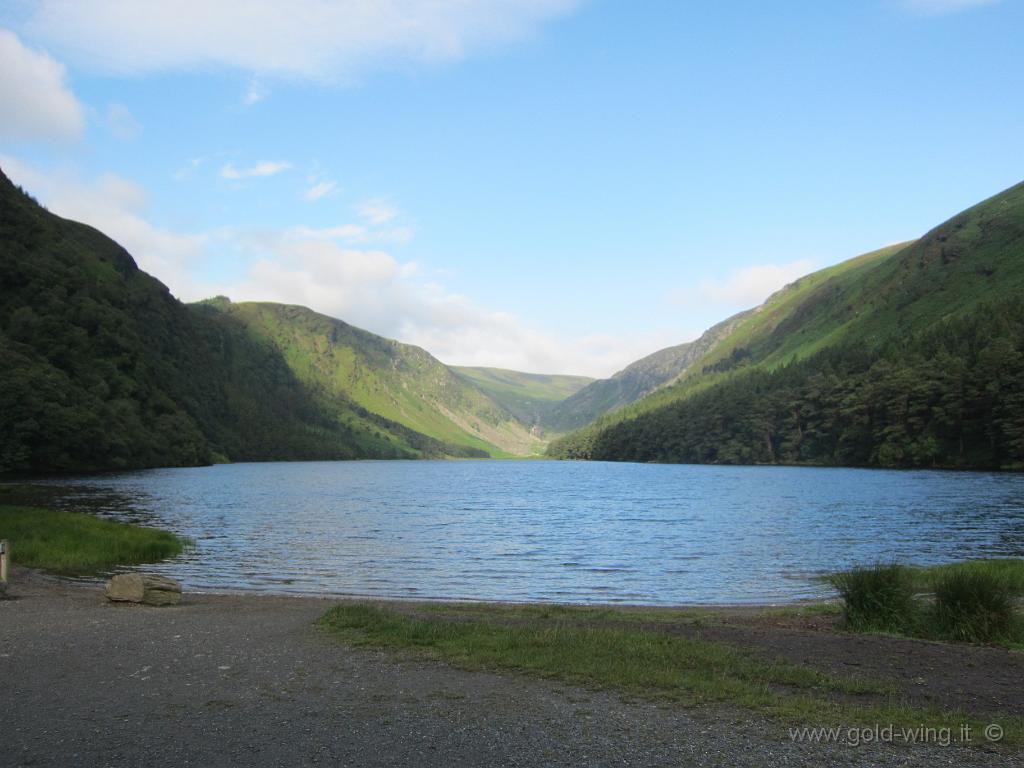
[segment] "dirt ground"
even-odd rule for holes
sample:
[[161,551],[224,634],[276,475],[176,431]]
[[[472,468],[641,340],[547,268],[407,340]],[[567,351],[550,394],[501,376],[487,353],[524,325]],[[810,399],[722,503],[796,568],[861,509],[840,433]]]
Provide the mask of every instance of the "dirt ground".
[[[98,589],[20,570],[14,574],[10,600],[0,601],[0,766],[295,766],[302,765],[531,766],[535,765],[794,766],[1024,766],[1021,755],[958,746],[800,743],[789,739],[786,728],[749,711],[718,707],[698,709],[622,699],[614,694],[520,676],[463,671],[438,663],[403,660],[386,653],[348,648],[312,625],[332,601],[268,596],[186,595],[180,607],[156,608],[109,604]],[[737,611],[719,620],[676,625],[670,630],[726,641],[824,668],[886,677],[921,702],[1021,714],[1024,654],[837,633],[826,616],[803,620]]]

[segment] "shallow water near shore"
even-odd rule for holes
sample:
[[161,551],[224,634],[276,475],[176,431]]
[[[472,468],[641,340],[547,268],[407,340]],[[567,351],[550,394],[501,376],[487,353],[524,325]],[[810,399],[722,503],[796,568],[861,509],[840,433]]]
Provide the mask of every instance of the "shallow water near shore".
[[1024,475],[1007,474],[774,467],[734,467],[534,461],[364,461],[243,464],[134,472],[58,481],[72,490],[65,503],[88,508],[115,519],[163,527],[194,539],[196,549],[172,561],[144,567],[180,579],[187,589],[416,598],[583,603],[708,604],[791,602],[829,594],[813,576],[858,564],[892,560],[923,565],[975,557],[1024,556]]

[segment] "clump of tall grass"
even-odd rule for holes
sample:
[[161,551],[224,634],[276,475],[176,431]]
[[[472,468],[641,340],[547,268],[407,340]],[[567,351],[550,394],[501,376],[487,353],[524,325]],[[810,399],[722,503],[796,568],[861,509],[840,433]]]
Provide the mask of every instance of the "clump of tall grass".
[[914,598],[914,581],[910,570],[903,566],[893,563],[861,567],[831,575],[827,580],[840,594],[843,601],[843,614],[847,627],[857,631],[875,631],[899,633],[911,631],[917,622],[919,607]]
[[998,573],[977,569],[947,570],[936,577],[933,585],[935,601],[929,615],[929,634],[957,641],[980,642],[1012,641],[1019,632],[1019,621],[1014,612],[1014,587],[1005,577]]
[[893,563],[861,567],[829,576],[826,580],[840,593],[846,626],[854,631],[891,633],[937,640],[982,643],[998,643],[1014,647],[1024,647],[1024,619],[1017,610],[1018,599],[1024,594],[1024,560],[1016,559],[974,560],[928,567],[908,567]]
[[38,508],[0,505],[0,539],[9,539],[14,564],[66,574],[90,574],[118,566],[155,562],[178,555],[191,543],[170,532],[115,522],[86,514]]

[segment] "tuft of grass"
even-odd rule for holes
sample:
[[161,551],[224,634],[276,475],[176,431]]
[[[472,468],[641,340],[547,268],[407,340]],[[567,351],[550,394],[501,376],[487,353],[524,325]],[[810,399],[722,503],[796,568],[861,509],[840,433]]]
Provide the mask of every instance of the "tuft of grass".
[[934,640],[981,643],[996,643],[1013,648],[1024,649],[1024,621],[1017,611],[1017,601],[1024,593],[1024,559],[988,559],[966,561],[929,567],[909,567],[892,564],[858,568],[829,576],[824,579],[840,592],[847,626],[854,631],[890,633]]
[[1014,590],[1009,581],[997,572],[980,569],[954,569],[941,574],[934,582],[935,603],[930,613],[930,620],[934,625],[934,634],[957,641],[974,642],[1013,642],[1019,638],[1019,622],[1014,613]]
[[839,593],[843,601],[843,615],[847,626],[856,631],[905,632],[913,628],[918,614],[918,606],[914,598],[915,591],[913,577],[906,567],[895,564],[879,564],[873,566],[861,567],[831,575],[828,580]]
[[[466,669],[484,669],[524,673],[590,687],[612,689],[628,694],[684,703],[740,705],[790,723],[871,724],[882,722],[908,726],[953,727],[966,722],[983,728],[983,723],[965,713],[905,706],[889,684],[857,676],[832,675],[787,661],[769,659],[724,643],[683,637],[651,629],[634,629],[612,618],[582,625],[565,621],[563,612],[540,610],[530,613],[517,606],[489,606],[487,611],[448,610],[451,606],[418,605],[418,615],[359,601],[332,607],[317,623],[350,645],[388,649],[444,662]],[[1005,743],[1019,743],[1024,737],[1024,721],[1018,718],[995,718],[1006,734]]]
[[180,554],[189,542],[169,532],[109,521],[86,514],[23,506],[0,506],[0,538],[10,541],[12,562],[25,567],[38,568],[69,575],[86,575],[118,566],[160,561]]

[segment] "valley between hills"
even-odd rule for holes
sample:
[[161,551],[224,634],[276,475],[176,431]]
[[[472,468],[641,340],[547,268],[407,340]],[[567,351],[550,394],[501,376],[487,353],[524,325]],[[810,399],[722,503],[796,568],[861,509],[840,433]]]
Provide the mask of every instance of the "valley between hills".
[[196,465],[228,461],[382,458],[490,458],[533,457],[728,464],[768,463],[894,467],[1019,468],[1024,465],[1024,184],[1015,186],[941,224],[916,241],[889,246],[802,277],[754,308],[724,320],[695,340],[655,352],[606,379],[448,366],[418,347],[390,340],[300,306],[212,298],[195,304],[182,304],[113,240],[91,227],[55,216],[3,176],[0,180],[0,424],[0,473],[25,474]]

